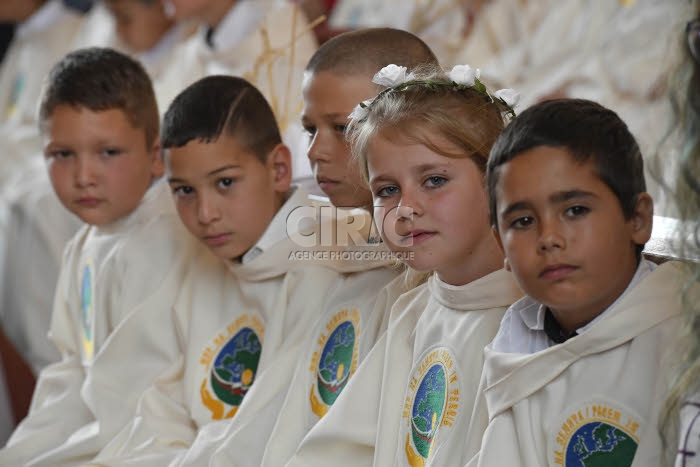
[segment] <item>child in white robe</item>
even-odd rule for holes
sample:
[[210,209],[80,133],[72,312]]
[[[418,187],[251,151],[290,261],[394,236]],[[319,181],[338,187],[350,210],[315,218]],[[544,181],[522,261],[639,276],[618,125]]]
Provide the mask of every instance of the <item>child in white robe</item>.
[[338,207],[361,207],[369,210],[372,202],[372,196],[357,167],[351,160],[350,149],[345,134],[350,114],[357,104],[376,95],[378,85],[370,81],[377,70],[390,63],[413,68],[422,65],[438,65],[437,58],[426,44],[416,36],[408,32],[389,28],[369,28],[340,35],[326,42],[313,56],[305,68],[305,78],[302,86],[304,103],[301,119],[302,124],[310,139],[307,153],[316,182],[332,204]]
[[23,164],[26,154],[23,142],[27,137],[22,133],[31,132],[31,141],[35,143],[31,152],[39,152],[39,146],[35,137],[36,109],[40,94],[43,80],[53,64],[71,49],[71,45],[80,27],[82,19],[78,12],[67,7],[59,0],[46,0],[31,2],[20,0],[7,0],[0,8],[0,19],[18,23],[12,40],[0,66],[0,136],[2,140],[3,153],[0,159],[0,185]]
[[[272,110],[258,90],[240,77],[211,76],[194,83],[176,98],[164,118],[163,143],[169,180],[183,224],[216,256],[203,252],[190,268],[174,308],[174,318],[178,329],[181,358],[142,398],[137,416],[94,460],[94,465],[164,465],[184,457],[198,430],[235,427],[242,423],[275,421],[269,402],[286,391],[303,341],[311,325],[328,309],[337,314],[342,323],[354,323],[355,315],[371,307],[380,289],[396,275],[389,259],[371,257],[382,249],[371,245],[342,247],[341,242],[324,242],[326,222],[315,232],[308,229],[319,224],[319,212],[300,187],[290,191],[291,171],[290,152],[281,139]],[[237,456],[259,456],[264,446],[264,435]],[[337,253],[368,253],[368,260],[344,261]],[[370,226],[368,215],[356,211],[358,226]],[[353,357],[348,363],[342,358],[335,366],[352,366]],[[315,240],[317,244],[305,245],[304,240]]]
[[357,154],[374,198],[375,218],[382,221],[382,237],[393,251],[407,255],[405,262],[416,272],[431,272],[425,283],[400,297],[393,306],[387,334],[374,348],[333,408],[307,435],[288,466],[353,465],[410,465],[463,466],[463,445],[469,436],[482,436],[470,428],[470,419],[483,365],[483,348],[494,337],[505,309],[522,295],[510,274],[502,269],[503,257],[490,230],[484,172],[488,151],[505,124],[503,112],[510,110],[501,100],[491,101],[475,78],[475,71],[463,65],[446,75],[439,70],[416,75],[393,65],[378,72],[374,81],[390,88],[355,112],[350,131],[353,152]]
[[172,18],[167,15],[164,4],[155,0],[106,0],[105,5],[113,18],[118,39],[127,51],[135,55],[145,68],[152,80],[158,80],[165,69],[172,65],[172,61],[180,59],[176,54],[179,45],[187,39],[194,31],[193,25],[188,22],[174,22]]
[[[0,236],[6,242],[8,254],[5,265],[7,281],[3,282],[3,290],[0,294],[4,309],[3,323],[9,334],[31,364],[37,375],[44,366],[58,360],[61,356],[46,336],[50,322],[50,314],[63,248],[81,224],[77,218],[61,207],[47,177],[43,159],[29,157],[30,146],[21,151],[29,160],[2,186],[2,199],[8,206],[8,219],[6,232]],[[124,40],[154,80],[168,61],[172,60],[175,47],[192,28],[184,25],[174,25],[166,17],[159,2],[151,2],[147,5],[138,0],[105,2],[115,16],[119,18],[117,32],[130,39]],[[89,28],[89,21],[98,22],[102,5],[96,5],[82,25],[82,33]],[[90,38],[78,38],[77,43],[84,40],[99,41],[93,33]]]
[[303,68],[317,47],[316,40],[303,12],[295,3],[284,0],[236,0],[214,1],[170,0],[175,21],[195,20],[203,23],[198,32],[181,45],[175,54],[177,58],[163,71],[161,76],[154,84],[161,108],[167,108],[174,96],[198,79],[215,74],[227,74],[242,77],[254,84],[265,96],[277,116],[284,141],[292,151],[294,175],[299,178],[310,173],[304,156],[306,141],[297,120],[302,105],[301,92]]
[[[76,465],[92,458],[123,424],[135,408],[136,398],[175,358],[174,327],[169,324],[170,311],[192,242],[180,224],[165,184],[158,180],[163,172],[158,140],[159,114],[150,80],[141,65],[126,56],[110,49],[90,48],[69,54],[53,68],[39,109],[49,177],[61,203],[86,224],[66,246],[55,298],[50,334],[63,359],[41,371],[29,413],[0,453],[1,465]],[[141,328],[150,330],[147,336],[138,335]],[[149,306],[140,309],[138,305],[150,301]]]
[[[363,303],[359,301],[352,307],[326,308],[312,327],[299,359],[290,366],[295,367],[293,380],[274,406],[268,406],[266,410],[274,410],[273,424],[251,427],[238,422],[233,433],[201,433],[186,460],[186,465],[196,465],[206,458],[212,463],[243,466],[281,465],[290,457],[305,434],[331,407],[386,327],[390,307],[396,297],[405,290],[403,280],[382,291],[381,298],[371,297]],[[328,41],[314,54],[306,68],[303,92],[305,103],[301,121],[311,138],[308,155],[319,183],[334,206],[346,209],[357,206],[370,211],[371,196],[350,156],[350,148],[345,139],[345,129],[354,105],[376,94],[377,85],[370,80],[376,70],[392,61],[411,67],[429,63],[437,65],[437,60],[425,43],[409,32],[386,28],[373,28],[343,34]],[[339,302],[350,299],[357,289],[375,290],[377,284],[371,285],[371,276],[365,274],[350,278],[337,288],[329,300]],[[338,365],[329,349],[340,336],[353,341],[353,347],[339,373],[329,378],[328,365]],[[254,436],[256,444],[269,437],[265,450],[265,460],[251,452],[243,458],[239,451],[254,442],[247,437]],[[345,299],[341,299],[343,293],[351,294]]]
[[651,233],[653,201],[645,191],[642,156],[634,138],[617,114],[591,101],[562,99],[540,103],[523,112],[506,128],[492,149],[487,173],[492,221],[508,267],[527,296],[508,309],[493,343],[486,349],[483,400],[488,422],[479,454],[469,465],[511,465],[515,466],[578,465],[595,460],[606,465],[656,466],[661,464],[661,446],[657,416],[667,387],[669,363],[667,353],[677,336],[681,281],[678,265],[670,262],[657,267],[640,254]]
[[1,263],[4,278],[0,284],[0,305],[3,327],[19,351],[30,365],[37,376],[44,367],[59,360],[61,356],[55,345],[48,337],[56,285],[65,246],[83,224],[79,218],[67,210],[61,203],[51,185],[44,160],[36,158],[30,161],[8,181],[3,190],[3,200],[7,206],[7,222],[1,229],[0,239],[6,251]]

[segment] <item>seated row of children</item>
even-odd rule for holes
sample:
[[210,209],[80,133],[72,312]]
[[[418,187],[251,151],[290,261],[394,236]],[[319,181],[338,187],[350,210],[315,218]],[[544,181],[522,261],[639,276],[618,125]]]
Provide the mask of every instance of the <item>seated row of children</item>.
[[[45,337],[62,248],[79,227],[75,219],[62,213],[45,174],[35,120],[35,109],[42,78],[51,64],[72,49],[84,46],[112,46],[136,56],[153,79],[160,108],[164,111],[176,93],[204,75],[224,73],[242,75],[263,91],[279,118],[284,140],[291,146],[294,179],[310,179],[303,135],[298,127],[301,71],[316,47],[309,23],[333,2],[318,7],[304,19],[289,1],[204,1],[108,0],[97,2],[84,20],[57,0],[6,0],[0,10],[0,18],[22,22],[0,74],[0,113],[13,113],[11,125],[0,114],[0,131],[4,156],[0,164],[0,240],[0,257],[6,256],[4,277],[9,277],[0,291],[5,331],[36,372],[59,358],[58,351]],[[489,77],[527,90],[526,99],[533,103],[544,91],[588,96],[614,108],[628,123],[634,134],[655,142],[657,124],[646,113],[661,114],[658,102],[665,100],[659,84],[663,80],[668,41],[656,40],[641,49],[637,45],[652,30],[670,29],[681,7],[653,0],[640,1],[633,5],[614,2],[602,9],[579,2],[544,2],[526,3],[508,0],[469,4],[452,0],[433,2],[367,2],[363,0],[347,0],[336,3],[329,22],[336,28],[354,27],[368,22],[400,25],[419,34],[433,45],[443,64],[465,57],[483,64]],[[465,38],[459,32],[466,7],[475,26]],[[553,46],[542,46],[561,31],[569,31],[565,45],[562,38]],[[609,66],[623,54],[629,66]],[[636,108],[654,104],[654,112],[638,113]],[[557,73],[548,78],[554,62],[559,63]],[[605,49],[604,60],[597,60],[599,49]],[[576,45],[589,44],[579,55]],[[601,73],[610,73],[610,79],[599,79]],[[322,2],[300,2],[303,10],[309,4]],[[504,42],[497,48],[493,40]],[[642,150],[650,145],[642,141]]]
[[[4,155],[0,163],[0,254],[2,282],[0,297],[3,330],[36,374],[45,366],[60,359],[60,353],[46,337],[50,321],[50,314],[63,248],[80,227],[79,219],[64,212],[52,188],[41,157],[42,145],[36,122],[36,109],[42,82],[53,63],[71,50],[86,46],[112,46],[132,53],[143,65],[154,83],[162,111],[177,92],[203,76],[214,73],[243,74],[266,93],[285,132],[284,136],[294,153],[294,171],[301,176],[309,173],[303,154],[303,133],[296,117],[301,105],[300,85],[303,67],[317,47],[307,22],[288,1],[258,2],[195,2],[184,0],[173,2],[170,17],[159,0],[108,0],[97,2],[85,19],[64,5],[63,0],[6,0],[0,8],[0,18],[21,22],[0,71],[0,135]],[[275,89],[267,79],[273,75],[283,77]],[[196,23],[203,24],[196,32]]]
[[645,191],[642,158],[633,136],[615,113],[589,100],[552,100],[533,106],[508,123],[516,100],[510,90],[490,91],[468,65],[443,72],[429,48],[415,36],[399,30],[373,29],[340,35],[324,44],[305,65],[303,124],[309,135],[309,160],[330,204],[310,198],[292,179],[291,150],[284,144],[273,108],[251,82],[231,76],[209,76],[185,88],[167,108],[160,131],[156,97],[146,71],[135,61],[110,49],[84,49],[69,54],[51,70],[39,112],[48,175],[60,202],[85,223],[65,249],[53,310],[51,335],[63,358],[41,372],[29,414],[0,453],[1,465],[409,465],[413,466],[578,465],[596,460],[604,465],[660,465],[662,450],[656,424],[671,372],[666,360],[679,328],[682,270],[675,262],[655,266],[640,254],[651,233],[653,202]]

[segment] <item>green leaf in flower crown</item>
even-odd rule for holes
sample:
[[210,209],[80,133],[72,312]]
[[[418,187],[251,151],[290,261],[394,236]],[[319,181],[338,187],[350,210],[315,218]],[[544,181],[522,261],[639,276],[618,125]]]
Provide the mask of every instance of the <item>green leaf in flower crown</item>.
[[473,87],[477,92],[482,93],[487,93],[485,85],[478,79],[475,79],[475,83]]

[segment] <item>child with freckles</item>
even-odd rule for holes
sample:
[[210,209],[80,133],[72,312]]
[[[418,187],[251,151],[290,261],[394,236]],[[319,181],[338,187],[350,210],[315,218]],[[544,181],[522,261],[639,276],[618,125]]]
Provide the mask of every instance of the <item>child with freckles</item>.
[[642,155],[626,124],[612,111],[592,101],[563,99],[543,102],[524,111],[504,131],[491,149],[487,174],[490,210],[494,233],[506,256],[506,264],[527,296],[510,306],[493,341],[486,349],[483,393],[488,419],[480,453],[469,465],[541,466],[598,464],[621,466],[662,466],[662,449],[658,426],[658,415],[673,368],[667,354],[677,338],[680,321],[682,276],[678,263],[668,262],[658,266],[643,258],[641,251],[651,236],[653,201],[645,191]]
[[[396,465],[462,466],[469,457],[462,451],[467,438],[481,438],[482,426],[471,427],[471,415],[481,375],[484,347],[494,337],[505,309],[522,295],[510,273],[503,269],[503,256],[491,233],[488,218],[488,200],[484,176],[488,151],[505,124],[505,113],[513,110],[504,100],[489,97],[478,79],[478,71],[466,66],[455,67],[448,75],[434,67],[413,72],[391,64],[376,74],[374,81],[387,89],[355,110],[349,131],[352,150],[373,197],[375,221],[388,248],[402,255],[409,269],[409,279],[422,284],[401,295],[393,305],[387,332],[382,336],[328,414],[307,435],[287,466],[345,465],[349,466]],[[493,94],[506,96],[505,90]]]

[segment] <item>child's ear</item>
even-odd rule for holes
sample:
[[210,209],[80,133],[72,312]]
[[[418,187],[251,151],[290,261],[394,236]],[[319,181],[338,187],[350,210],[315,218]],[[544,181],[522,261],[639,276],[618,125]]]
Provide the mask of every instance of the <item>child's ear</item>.
[[629,223],[633,242],[638,245],[646,243],[650,239],[653,225],[653,201],[651,197],[648,193],[644,192],[638,195],[635,204]]
[[291,154],[289,148],[285,145],[280,143],[269,153],[266,164],[270,172],[272,183],[276,191],[280,193],[288,191],[291,184],[292,176]]
[[152,179],[157,179],[163,176],[165,169],[160,149],[160,140],[157,136],[152,145],[151,149],[150,154],[152,158],[151,167],[151,171]]

